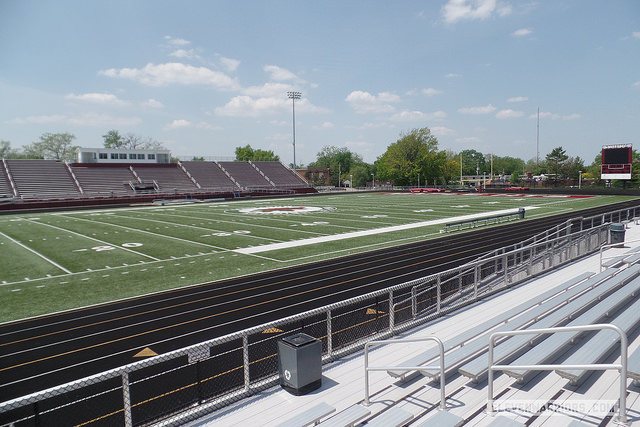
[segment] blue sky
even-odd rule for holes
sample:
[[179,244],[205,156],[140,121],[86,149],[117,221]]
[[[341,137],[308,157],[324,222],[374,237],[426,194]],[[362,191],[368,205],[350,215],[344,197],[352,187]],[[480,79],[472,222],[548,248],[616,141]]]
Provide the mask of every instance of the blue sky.
[[67,1],[0,0],[0,140],[9,140],[15,149],[38,140],[43,132],[70,132],[76,136],[75,143],[85,147],[102,147],[104,134],[111,129],[157,139],[176,156],[232,157],[238,145],[273,151],[288,164],[293,162],[291,100],[286,97],[289,90],[303,93],[296,105],[296,162],[303,165],[313,161],[323,146],[346,147],[372,163],[404,132],[427,126],[439,140],[439,148],[459,152],[466,149],[529,160],[536,157],[537,112],[540,108],[539,157],[562,145],[570,156],[581,156],[589,165],[604,144],[640,143],[640,2],[635,0],[551,0],[529,1],[474,0],[387,1],[213,0],[153,1],[149,0]]

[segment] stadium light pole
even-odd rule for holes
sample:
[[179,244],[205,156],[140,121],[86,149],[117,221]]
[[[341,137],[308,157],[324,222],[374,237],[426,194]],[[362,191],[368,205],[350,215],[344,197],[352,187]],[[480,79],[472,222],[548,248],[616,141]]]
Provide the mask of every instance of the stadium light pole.
[[374,173],[370,174],[372,175],[372,189],[376,188],[375,187],[375,175]]
[[293,91],[289,91],[288,93],[287,91],[288,98],[292,100],[293,122],[293,165],[294,173],[296,170],[296,157],[295,134],[295,100],[301,98],[301,92]]

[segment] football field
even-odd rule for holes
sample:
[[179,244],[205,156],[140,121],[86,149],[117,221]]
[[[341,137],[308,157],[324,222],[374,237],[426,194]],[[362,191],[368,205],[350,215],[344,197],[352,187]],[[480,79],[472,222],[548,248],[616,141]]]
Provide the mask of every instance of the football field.
[[567,212],[628,200],[633,197],[613,196],[576,197],[523,195],[395,193],[351,193],[270,199],[254,199],[100,209],[0,215],[0,301],[0,322],[22,318],[237,276],[402,244],[440,236],[446,223],[462,219],[473,219],[525,209],[527,219]]

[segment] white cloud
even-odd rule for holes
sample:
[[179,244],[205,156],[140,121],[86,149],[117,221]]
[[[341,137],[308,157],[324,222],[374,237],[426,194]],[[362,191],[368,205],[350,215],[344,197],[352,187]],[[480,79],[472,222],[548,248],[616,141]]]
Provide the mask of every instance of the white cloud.
[[224,68],[228,71],[231,72],[235,71],[238,67],[241,61],[233,59],[224,57],[220,57],[219,59]]
[[456,132],[452,129],[441,126],[435,126],[430,128],[433,134],[441,136],[445,136],[454,135]]
[[633,38],[640,39],[640,31],[636,32],[633,32],[632,35]]
[[483,20],[489,18],[495,13],[501,16],[508,15],[511,11],[511,5],[500,3],[496,0],[449,0],[442,8],[442,12],[445,22],[450,23],[454,23],[461,20]]
[[234,117],[255,117],[282,111],[290,106],[287,98],[262,97],[257,99],[246,95],[241,95],[232,98],[224,107],[217,107],[214,111],[216,115]]
[[112,94],[102,93],[93,93],[79,94],[77,95],[72,93],[65,96],[66,99],[74,101],[86,102],[91,103],[104,105],[121,106],[125,106],[130,104],[125,101],[121,100],[116,96]]
[[200,57],[196,52],[194,49],[184,50],[186,49],[177,49],[169,54],[169,56],[180,58],[196,59],[200,59]]
[[486,106],[470,107],[466,107],[458,109],[458,112],[465,114],[481,115],[482,114],[489,114],[496,110],[496,107],[495,107],[490,104]]
[[507,102],[513,103],[518,102],[523,102],[528,100],[528,97],[520,96],[516,96],[518,97],[513,97],[508,99]]
[[164,36],[164,38],[170,46],[185,46],[190,44],[190,41],[184,39],[171,37],[172,36],[166,35],[168,36]]
[[422,93],[428,96],[432,96],[434,95],[441,94],[442,92],[442,91],[432,88],[426,88],[422,90]]
[[524,29],[519,29],[513,32],[512,35],[516,37],[520,37],[525,36],[532,34],[533,31],[532,30],[527,28],[522,28]]
[[209,130],[219,130],[223,128],[216,126],[210,125],[209,123],[203,122],[194,123],[190,121],[183,119],[176,119],[169,124],[164,127],[165,130],[178,130],[182,129],[193,128]]
[[128,79],[150,86],[164,86],[172,84],[195,85],[205,85],[224,90],[237,89],[239,85],[236,79],[232,78],[221,72],[212,70],[205,67],[195,67],[187,64],[172,62],[174,63],[155,64],[149,63],[142,68],[126,68],[116,69],[114,68],[100,71],[99,74],[109,77]]
[[640,89],[640,81],[637,81],[633,83],[632,86],[632,87],[636,89]]
[[[547,119],[556,120],[560,118],[560,115],[554,113],[548,112],[540,112],[539,114],[539,118],[543,119]],[[536,113],[531,115],[528,117],[532,119],[537,119],[538,117],[538,113]]]
[[449,73],[445,75],[445,78],[455,78],[462,77],[462,75],[461,74],[453,73]]
[[400,112],[396,113],[391,116],[390,120],[398,122],[425,121],[441,121],[447,119],[447,114],[443,111],[437,111],[433,113],[426,113],[419,111],[411,111],[405,110]]
[[270,79],[277,81],[296,80],[297,76],[293,73],[283,68],[273,65],[265,65],[263,70],[270,75]]
[[390,92],[382,92],[377,95],[373,95],[365,91],[352,91],[345,99],[358,114],[375,113],[386,113],[393,112],[396,108],[390,104],[400,102],[400,97],[397,95]]
[[154,99],[151,98],[146,101],[144,101],[141,105],[146,108],[150,108],[159,109],[164,108],[164,105],[160,102]]
[[187,128],[192,126],[192,124],[190,121],[182,119],[176,119],[178,120],[173,120],[172,123],[167,126],[166,125],[166,129],[176,129]]
[[141,123],[141,119],[137,117],[115,117],[108,114],[87,113],[81,114],[62,114],[52,115],[30,116],[22,118],[11,119],[10,123],[15,124],[54,124],[78,126],[100,127],[133,126]]
[[268,82],[260,86],[251,86],[243,89],[242,92],[245,95],[256,97],[268,97],[281,98],[286,97],[287,91],[291,91],[292,89],[291,85],[283,83],[278,83]]
[[311,128],[314,130],[320,130],[331,129],[335,127],[335,126],[332,122],[326,121],[320,125],[316,125]]
[[517,111],[510,109],[500,110],[496,115],[496,118],[501,119],[505,119],[522,117],[525,114],[521,111]]

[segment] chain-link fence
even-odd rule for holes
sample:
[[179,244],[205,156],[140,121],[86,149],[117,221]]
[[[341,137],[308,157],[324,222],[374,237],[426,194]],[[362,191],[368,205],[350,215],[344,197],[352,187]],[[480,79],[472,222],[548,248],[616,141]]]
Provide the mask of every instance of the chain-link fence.
[[322,344],[322,358],[325,363],[361,349],[367,341],[387,338],[482,298],[596,251],[609,240],[609,222],[629,220],[637,216],[635,210],[626,209],[604,216],[570,221],[554,230],[510,248],[498,250],[460,267],[238,332],[128,365],[0,404],[0,425],[9,424],[19,426],[61,425],[124,426],[156,424],[174,425],[196,418],[278,383],[277,341],[285,337],[301,331],[320,340]]

